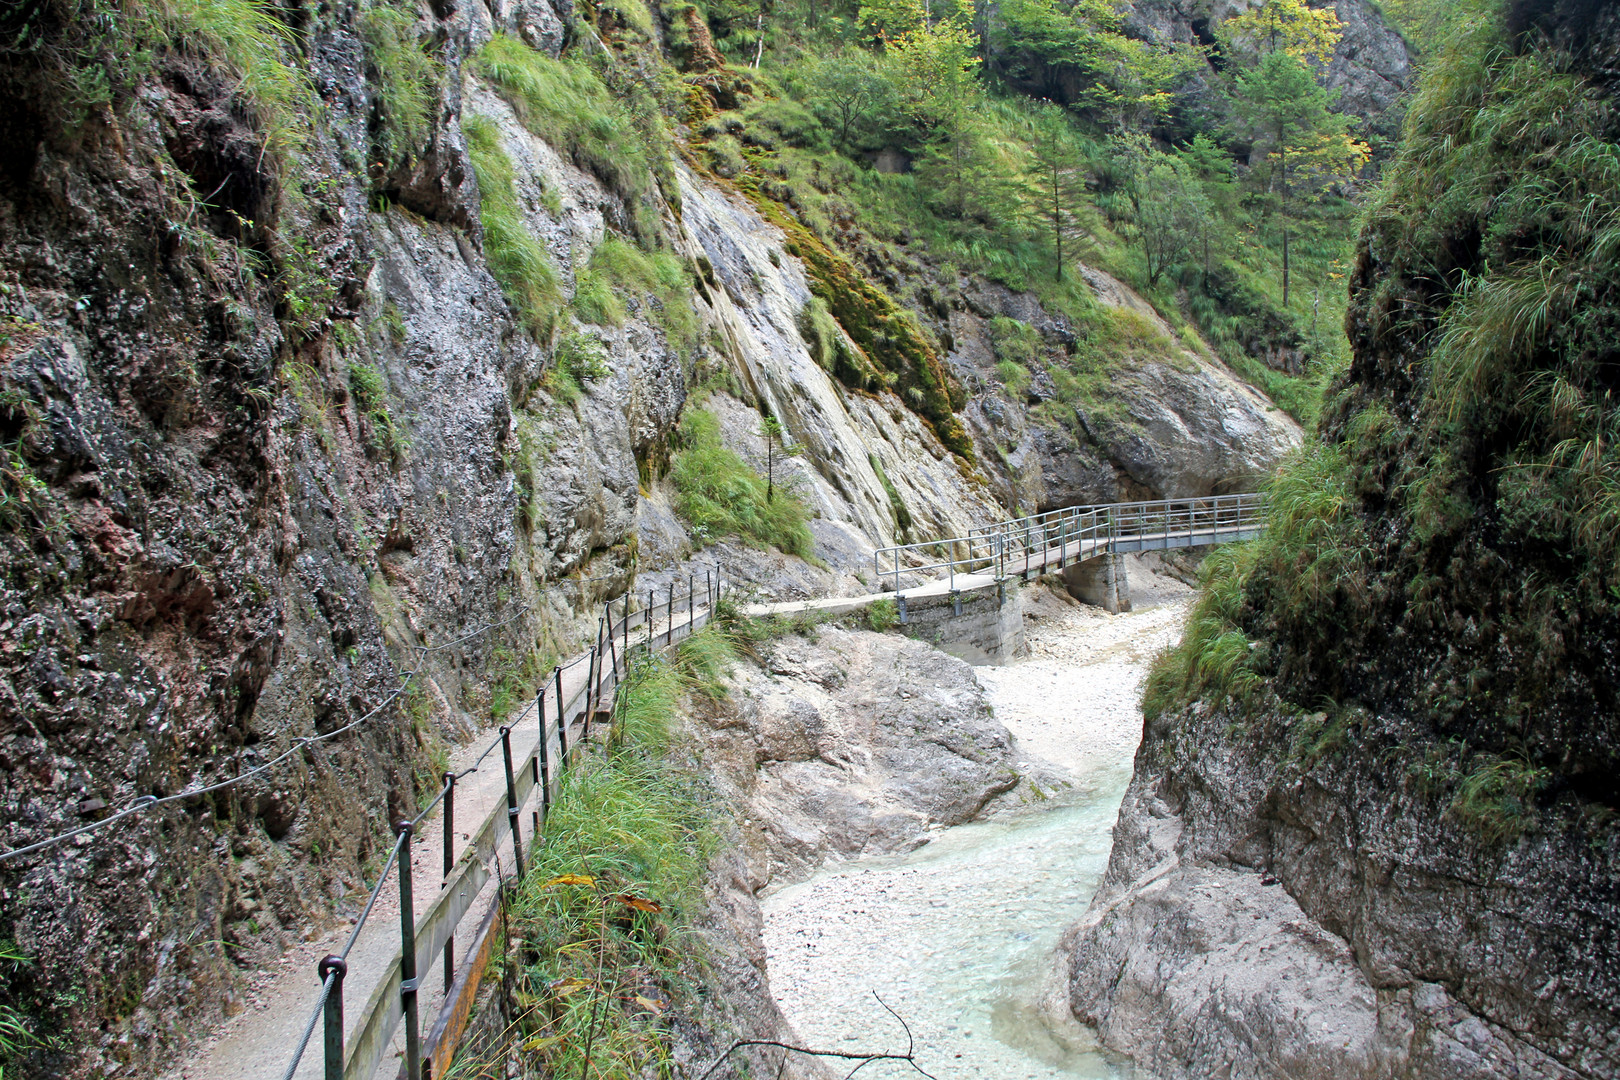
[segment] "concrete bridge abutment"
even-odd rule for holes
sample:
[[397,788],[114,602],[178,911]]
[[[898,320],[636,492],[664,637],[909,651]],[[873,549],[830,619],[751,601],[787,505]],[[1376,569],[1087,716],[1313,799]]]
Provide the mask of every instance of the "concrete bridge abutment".
[[1123,555],[1118,553],[1106,553],[1062,568],[1061,576],[1067,592],[1076,599],[1115,614],[1132,610],[1127,567]]
[[1009,580],[957,592],[904,598],[904,632],[933,644],[941,650],[975,665],[999,665],[1007,663],[1025,651],[1022,594],[1017,582]]

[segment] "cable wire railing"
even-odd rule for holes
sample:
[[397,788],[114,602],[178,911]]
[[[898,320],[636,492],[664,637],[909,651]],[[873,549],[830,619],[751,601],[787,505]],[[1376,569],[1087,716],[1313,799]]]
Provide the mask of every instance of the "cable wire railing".
[[[640,595],[606,603],[591,648],[555,668],[537,686],[532,713],[537,742],[524,754],[514,755],[512,736],[518,725],[506,724],[468,769],[445,773],[438,793],[411,819],[394,823],[395,844],[363,911],[340,952],[322,958],[316,966],[320,987],[308,1024],[289,1061],[283,1080],[293,1080],[317,1026],[323,1027],[323,1080],[372,1080],[402,1022],[406,1029],[401,1078],[423,1080],[445,1074],[463,1029],[489,952],[495,913],[503,902],[506,883],[522,878],[525,861],[521,811],[538,788],[541,804],[533,812],[528,848],[542,842],[544,824],[562,778],[596,724],[608,720],[634,655],[672,646],[711,622],[727,587],[717,567],[701,576],[688,574],[684,597],[671,581],[661,598],[650,590],[642,607]],[[398,875],[401,943],[385,974],[372,989],[351,1034],[345,1030],[344,989],[348,957],[393,871]],[[502,798],[491,807],[457,859],[454,850],[457,781],[477,770],[500,747],[505,783]],[[443,806],[443,867],[439,894],[418,918],[414,905],[415,874],[409,849],[416,828],[429,813]],[[421,1036],[419,996],[422,972],[442,956],[446,994],[428,1037]],[[496,901],[468,943],[460,966],[455,959],[456,933],[490,877],[502,875]],[[500,873],[500,852],[509,839],[516,876],[508,880]],[[532,715],[526,707],[519,722]]]

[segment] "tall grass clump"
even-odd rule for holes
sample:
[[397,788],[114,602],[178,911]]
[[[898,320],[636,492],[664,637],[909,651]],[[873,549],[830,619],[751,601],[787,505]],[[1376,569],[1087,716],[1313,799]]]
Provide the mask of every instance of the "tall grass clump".
[[544,378],[544,385],[555,401],[569,406],[576,401],[586,386],[612,374],[606,360],[606,352],[600,341],[584,333],[570,333],[562,338],[553,353],[553,365]]
[[700,338],[699,320],[691,301],[689,276],[684,262],[669,251],[646,252],[610,234],[598,245],[580,276],[573,303],[574,313],[584,322],[606,326],[621,326],[628,317],[624,297],[635,297],[648,311],[650,319],[665,328],[668,343],[682,356],[690,356]]
[[295,66],[298,44],[294,32],[277,17],[275,6],[258,0],[142,0],[125,8],[136,47],[166,44],[188,53],[233,76],[237,93],[265,131],[267,147],[279,155],[302,146],[309,129],[316,98],[308,78]]
[[806,558],[811,556],[812,539],[808,526],[809,512],[801,498],[778,482],[774,496],[768,498],[766,480],[721,441],[718,418],[710,411],[695,408],[687,410],[679,429],[680,449],[673,459],[670,477],[677,491],[676,509],[695,529],[710,536],[734,535],[755,546],[772,545],[784,552]]
[[722,633],[709,627],[684,642],[673,655],[638,658],[616,701],[613,738],[605,753],[588,755],[566,775],[545,826],[546,843],[537,847],[508,917],[524,948],[516,957],[519,1006],[515,1051],[547,1075],[624,1077],[670,1074],[671,1030],[665,1014],[697,1011],[695,984],[703,959],[691,926],[703,902],[702,880],[715,844],[705,793],[695,772],[677,765],[676,713],[688,689],[717,694],[731,653]]
[[[1411,259],[1458,236],[1481,236],[1480,257],[1455,274],[1459,284],[1428,310],[1418,309],[1433,342],[1425,379],[1425,458],[1440,463],[1467,459],[1480,445],[1507,445],[1494,453],[1486,495],[1495,486],[1495,509],[1524,541],[1578,554],[1581,576],[1596,590],[1620,587],[1620,415],[1613,400],[1612,323],[1620,298],[1620,146],[1612,139],[1612,111],[1603,94],[1544,49],[1513,54],[1492,20],[1464,23],[1457,44],[1433,65],[1423,84],[1405,148],[1371,217],[1372,226],[1400,243],[1394,254]],[[1466,523],[1473,499],[1464,471],[1452,468],[1452,497]],[[1407,489],[1432,503],[1447,494],[1432,490],[1442,477],[1413,477]],[[1406,220],[1405,207],[1426,206],[1416,222]]]
[[656,141],[645,128],[659,128],[657,116],[649,113],[642,125],[589,64],[577,59],[553,59],[507,34],[498,34],[477,53],[476,70],[496,86],[528,129],[569,155],[582,168],[592,172],[623,197],[633,217],[638,238],[647,243],[657,234],[656,215],[647,204],[655,179],[655,166],[669,167],[667,161],[656,161],[648,143]]
[[1268,485],[1267,532],[1253,541],[1216,547],[1198,569],[1203,590],[1190,615],[1181,643],[1160,656],[1149,673],[1143,700],[1144,712],[1151,720],[1198,698],[1217,706],[1246,704],[1262,683],[1264,652],[1251,636],[1261,612],[1275,608],[1308,613],[1315,633],[1330,637],[1347,597],[1358,593],[1367,551],[1362,526],[1353,513],[1349,469],[1341,450],[1314,440],[1303,446]]
[[383,153],[395,158],[408,155],[427,143],[444,69],[429,53],[419,33],[417,18],[383,0],[374,0],[357,19],[372,76],[378,132],[375,140]]
[[486,258],[492,272],[526,327],[538,341],[548,339],[562,298],[557,276],[548,253],[527,228],[516,192],[514,165],[502,146],[498,128],[489,118],[468,114],[463,119],[462,125],[480,192]]
[[[30,1050],[50,1045],[48,1041],[40,1038],[35,1034],[26,1014],[8,1001],[0,1001],[0,1080],[4,1080],[6,1067]],[[18,989],[14,984],[18,976],[33,965],[33,959],[23,954],[11,940],[0,940],[0,986],[10,990]]]

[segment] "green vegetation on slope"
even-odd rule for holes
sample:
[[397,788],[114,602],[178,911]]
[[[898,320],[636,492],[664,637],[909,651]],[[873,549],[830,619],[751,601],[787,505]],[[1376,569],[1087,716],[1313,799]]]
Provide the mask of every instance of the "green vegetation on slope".
[[696,772],[677,763],[676,713],[687,693],[721,696],[733,652],[719,629],[710,627],[680,645],[673,660],[657,655],[638,660],[616,700],[612,741],[605,754],[588,753],[566,774],[545,826],[545,845],[536,847],[509,914],[511,934],[523,942],[515,958],[519,1020],[508,1036],[520,1056],[549,1075],[623,1077],[676,1075],[670,1055],[672,1018],[701,1015],[702,956],[691,927],[703,904],[702,881],[714,844],[706,793]]
[[493,121],[475,114],[462,119],[469,154],[479,186],[486,258],[492,272],[526,327],[541,342],[548,338],[561,301],[560,287],[549,254],[527,228],[516,192],[514,165],[501,144],[499,131]]
[[779,483],[768,497],[766,480],[721,441],[718,420],[711,411],[689,406],[684,414],[679,432],[679,449],[673,459],[669,477],[677,493],[676,509],[701,539],[733,534],[752,544],[776,546],[780,551],[808,558],[812,548],[807,509],[799,497]]
[[529,130],[570,155],[578,166],[595,174],[622,197],[632,216],[631,228],[642,244],[653,244],[659,233],[658,215],[650,195],[655,182],[675,206],[679,203],[668,157],[669,140],[658,102],[649,100],[642,84],[627,84],[616,94],[604,81],[602,73],[577,53],[556,61],[506,34],[498,34],[477,54],[477,71],[497,86]]
[[[865,353],[835,369],[853,387],[895,382],[950,445],[956,438],[946,417],[951,389],[927,359],[946,320],[944,305],[967,272],[1035,293],[1049,310],[1077,322],[1095,321],[1098,304],[1072,269],[1076,257],[1110,272],[1142,292],[1191,345],[1202,335],[1228,363],[1303,420],[1314,419],[1324,379],[1345,359],[1342,282],[1355,208],[1345,185],[1366,156],[1306,62],[1337,39],[1337,21],[1291,0],[1269,0],[1259,14],[1307,23],[1271,44],[1238,19],[1222,32],[1227,61],[1200,113],[1177,104],[1176,86],[1203,58],[1183,47],[1158,50],[1128,37],[1108,5],[1026,1],[973,12],[952,4],[871,6],[827,12],[822,5],[774,5],[769,12],[759,70],[698,101],[690,111],[706,165],[747,192],[788,233],[811,271],[814,289]],[[708,9],[721,52],[751,62],[761,40],[729,4]],[[853,268],[885,299],[938,320],[934,330],[887,325],[883,303],[868,317]],[[1079,87],[1066,109],[1025,96],[1041,81]],[[696,88],[715,85],[713,72],[688,75]]]
[[1508,39],[1494,14],[1460,18],[1427,69],[1411,109],[1401,150],[1369,215],[1355,278],[1351,321],[1359,362],[1324,415],[1323,433],[1275,483],[1267,536],[1208,560],[1205,589],[1183,642],[1153,672],[1145,705],[1151,718],[1197,698],[1251,716],[1267,713],[1291,716],[1300,753],[1361,737],[1357,709],[1384,710],[1416,722],[1425,736],[1404,736],[1409,781],[1490,842],[1510,840],[1554,804],[1611,822],[1620,799],[1612,783],[1620,751],[1607,719],[1617,714],[1611,654],[1620,633],[1620,412],[1614,399],[1620,293],[1620,142],[1608,103],[1563,54]]

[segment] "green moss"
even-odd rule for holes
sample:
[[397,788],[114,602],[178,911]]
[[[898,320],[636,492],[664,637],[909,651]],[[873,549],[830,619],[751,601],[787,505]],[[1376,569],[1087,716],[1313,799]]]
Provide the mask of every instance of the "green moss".
[[890,507],[895,530],[902,543],[909,543],[913,524],[913,518],[897,490],[883,468],[881,461],[875,453],[868,452],[869,462],[887,497]]
[[400,463],[409,454],[410,442],[404,431],[394,420],[388,398],[386,379],[377,368],[361,363],[351,363],[349,370],[350,385],[365,423],[368,450],[396,464]]
[[973,459],[972,445],[954,410],[962,389],[947,375],[941,359],[912,312],[902,307],[796,220],[783,213],[779,204],[761,195],[751,177],[740,180],[739,187],[751,195],[764,214],[790,237],[789,251],[802,259],[811,277],[811,289],[858,347],[860,353],[850,355],[848,367],[835,372],[844,382],[863,390],[892,385],[918,414],[924,417],[946,447],[969,461]]

